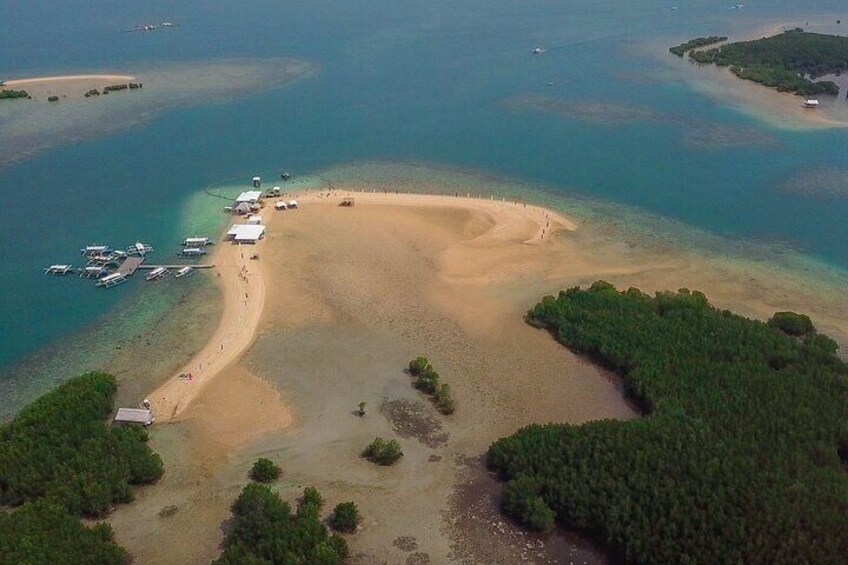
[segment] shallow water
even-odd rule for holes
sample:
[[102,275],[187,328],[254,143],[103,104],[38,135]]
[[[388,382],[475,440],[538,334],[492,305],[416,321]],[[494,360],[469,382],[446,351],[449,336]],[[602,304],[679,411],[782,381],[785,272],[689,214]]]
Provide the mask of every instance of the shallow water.
[[[193,309],[177,305],[187,289],[169,281],[150,297],[139,280],[105,292],[76,280],[47,279],[40,274],[44,265],[76,259],[78,247],[97,240],[126,245],[138,239],[151,242],[163,257],[175,252],[178,240],[201,229],[214,230],[226,219],[216,213],[222,201],[197,196],[208,183],[284,168],[306,175],[342,163],[382,160],[418,162],[515,180],[515,191],[533,184],[560,196],[602,200],[634,222],[642,212],[727,237],[752,254],[764,253],[752,241],[797,251],[839,268],[848,267],[848,198],[831,188],[794,190],[806,170],[848,170],[848,131],[781,131],[691,89],[651,46],[673,44],[692,36],[715,33],[738,34],[772,23],[824,25],[843,5],[834,0],[798,4],[782,0],[731,11],[719,3],[679,2],[677,12],[654,0],[553,2],[402,2],[325,0],[303,4],[153,3],[123,5],[83,2],[0,2],[0,19],[15,23],[0,34],[0,52],[6,53],[4,77],[80,70],[129,71],[140,61],[172,68],[200,60],[205,64],[287,57],[309,62],[316,71],[297,83],[281,86],[271,70],[264,81],[249,80],[250,97],[196,93],[169,109],[138,110],[129,129],[67,131],[64,121],[47,121],[27,138],[4,138],[3,144],[33,143],[31,156],[0,169],[0,335],[0,380],[7,391],[29,391],[5,396],[3,413],[66,374],[60,368],[41,377],[21,376],[20,367],[100,365],[103,355],[88,347],[61,347],[96,334],[96,348],[108,352],[119,338],[109,330],[118,314],[131,334],[149,330],[176,331],[167,316],[191,317]],[[586,117],[589,104],[612,116],[638,108],[640,119],[602,123]],[[541,97],[572,112],[541,111],[507,103]],[[148,33],[121,33],[137,24],[164,20],[177,22],[179,27]],[[529,54],[537,44],[551,49],[542,56]],[[0,112],[0,129],[11,120]]]

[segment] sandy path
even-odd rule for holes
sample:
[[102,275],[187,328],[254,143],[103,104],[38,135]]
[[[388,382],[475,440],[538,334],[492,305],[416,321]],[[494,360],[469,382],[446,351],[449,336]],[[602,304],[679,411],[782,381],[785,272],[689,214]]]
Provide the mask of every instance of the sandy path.
[[[262,315],[266,289],[265,274],[260,262],[248,259],[255,252],[260,252],[265,242],[261,242],[255,247],[247,245],[244,249],[225,242],[216,250],[213,257],[224,297],[224,309],[218,329],[204,348],[172,377],[148,396],[158,423],[166,423],[178,419],[203,390],[220,372],[239,359],[255,340]],[[497,239],[517,238],[524,244],[540,244],[558,230],[576,231],[576,225],[558,213],[536,206],[514,201],[470,197],[414,194],[399,194],[346,191],[312,193],[299,197],[301,204],[324,203],[332,197],[334,205],[344,196],[351,195],[361,203],[432,208],[449,208],[470,210],[488,215],[496,227],[491,231]],[[263,211],[263,222],[267,225],[277,216],[270,203]],[[192,378],[181,376],[190,373]]]
[[[248,259],[252,254],[261,250],[261,244],[240,246],[227,242],[221,242],[213,254],[213,258],[224,301],[224,307],[218,328],[209,342],[176,374],[148,396],[158,423],[164,423],[178,418],[189,405],[220,371],[239,358],[254,340],[265,298],[265,281],[260,262]],[[265,210],[263,220],[271,216]],[[181,376],[190,373],[191,379]]]

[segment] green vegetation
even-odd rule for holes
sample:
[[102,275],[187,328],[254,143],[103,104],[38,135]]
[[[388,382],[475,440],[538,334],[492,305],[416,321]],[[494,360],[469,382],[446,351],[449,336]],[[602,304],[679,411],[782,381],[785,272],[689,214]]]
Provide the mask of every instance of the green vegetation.
[[135,427],[110,427],[106,421],[113,408],[113,397],[117,387],[114,376],[102,373],[87,373],[71,379],[27,406],[10,422],[0,426],[0,502],[6,505],[22,506],[10,513],[0,512],[0,561],[12,563],[123,563],[125,553],[113,540],[109,525],[101,524],[86,529],[77,516],[103,516],[114,503],[130,502],[133,496],[131,485],[153,482],[163,474],[162,460],[146,446],[147,434],[143,429]]
[[403,453],[399,443],[394,439],[386,441],[380,437],[376,437],[365,449],[361,455],[365,458],[374,463],[384,466],[389,466],[393,464],[403,456]]
[[275,482],[281,476],[282,472],[281,468],[268,458],[260,458],[255,461],[250,471],[250,478],[254,481],[265,483]]
[[683,57],[686,51],[693,49],[707,46],[726,41],[728,38],[724,36],[712,36],[708,37],[699,37],[688,41],[679,45],[671,47],[668,51],[680,57]]
[[416,378],[414,385],[420,391],[432,396],[432,399],[437,409],[444,414],[452,414],[456,408],[456,404],[451,394],[451,390],[449,385],[439,383],[439,375],[433,368],[426,357],[420,356],[410,362],[408,368],[409,373]]
[[111,427],[105,423],[113,408],[113,396],[117,388],[115,377],[102,373],[88,373],[69,380],[23,409],[13,421],[0,427],[0,503],[15,506],[42,496],[62,505],[72,514],[102,517],[113,503],[130,502],[133,497],[130,485],[150,483],[160,478],[163,472],[162,460],[145,445],[148,437],[144,429],[137,427]]
[[822,94],[839,95],[839,87],[832,81],[813,82],[817,78],[832,74],[839,75],[848,68],[848,37],[804,32],[800,27],[772,37],[726,44],[712,49],[691,51],[689,57],[697,63],[726,66],[739,77],[773,87],[782,92],[792,92],[804,96]]
[[43,500],[26,504],[10,514],[0,511],[0,562],[45,565],[59,563],[75,564],[122,565],[127,557],[125,551],[113,541],[112,530],[108,524],[102,523],[90,528],[85,527],[78,518],[70,515],[62,506]]
[[0,90],[0,100],[5,99],[12,99],[29,98],[30,96],[26,91],[22,90]]
[[223,542],[224,550],[219,559],[213,562],[218,565],[246,565],[293,564],[340,565],[348,554],[347,542],[337,534],[330,535],[327,529],[321,522],[317,512],[318,508],[304,502],[300,503],[297,514],[292,514],[290,506],[266,485],[251,483],[244,488],[232,506],[233,516],[231,526]]
[[547,529],[553,521],[594,534],[628,562],[675,563],[838,563],[848,552],[848,365],[836,356],[834,341],[812,330],[796,338],[777,327],[713,308],[701,293],[684,290],[648,296],[636,289],[619,292],[606,282],[596,282],[588,291],[575,288],[545,298],[528,313],[528,321],[549,330],[565,345],[622,374],[627,392],[649,415],[634,421],[601,421],[578,425],[532,425],[490,446],[487,464],[505,480],[502,508],[505,512],[535,529]]
[[361,520],[361,516],[355,502],[345,502],[337,505],[334,509],[330,519],[330,525],[336,530],[341,532],[350,533],[355,532]]
[[323,499],[320,493],[314,486],[309,486],[304,489],[304,492],[301,501],[301,505],[310,505],[316,508],[316,509],[320,509],[323,505]]
[[803,336],[809,334],[814,333],[815,329],[809,317],[805,315],[792,312],[777,312],[768,322],[768,324],[779,329],[788,334],[794,336]]

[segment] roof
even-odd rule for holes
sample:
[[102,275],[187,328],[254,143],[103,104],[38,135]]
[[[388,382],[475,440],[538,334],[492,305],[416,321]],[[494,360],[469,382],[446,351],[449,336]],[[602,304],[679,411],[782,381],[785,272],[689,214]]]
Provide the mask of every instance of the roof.
[[262,192],[260,191],[245,191],[238,196],[236,200],[237,203],[246,202],[250,203],[255,202],[261,198]]
[[254,242],[259,240],[265,232],[266,226],[249,224],[233,224],[227,234],[227,235],[233,237],[234,241],[240,242],[243,241],[250,241]]
[[151,411],[147,409],[120,408],[117,413],[114,420],[116,422],[123,422],[140,423],[146,425],[152,423],[154,419]]

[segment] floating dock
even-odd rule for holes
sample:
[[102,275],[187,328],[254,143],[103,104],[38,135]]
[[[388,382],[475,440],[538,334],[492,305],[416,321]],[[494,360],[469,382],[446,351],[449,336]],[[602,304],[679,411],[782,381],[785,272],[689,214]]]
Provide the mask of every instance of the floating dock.
[[123,261],[116,270],[115,273],[123,275],[124,277],[128,277],[134,274],[145,260],[145,256],[130,256]]

